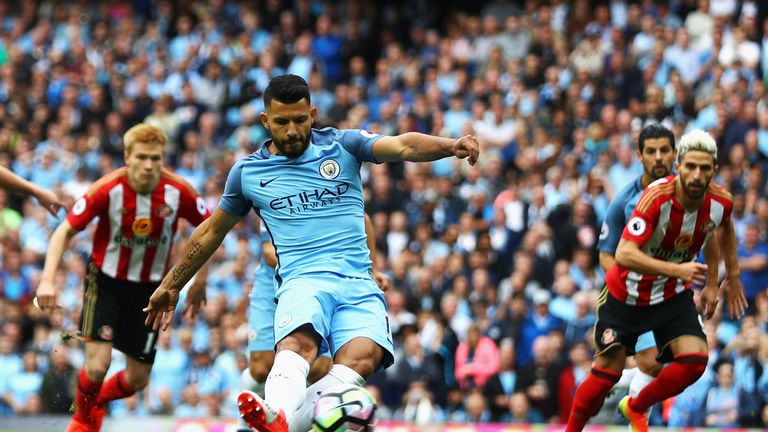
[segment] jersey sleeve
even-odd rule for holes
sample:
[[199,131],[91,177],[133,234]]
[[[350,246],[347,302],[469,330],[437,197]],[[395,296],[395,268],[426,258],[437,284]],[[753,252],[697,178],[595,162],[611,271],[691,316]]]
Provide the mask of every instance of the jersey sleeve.
[[607,211],[606,216],[601,228],[599,239],[597,247],[599,252],[603,252],[611,254],[615,254],[617,247],[622,235],[622,231],[625,225],[625,215],[623,205],[623,200],[614,199],[610,204]]
[[360,129],[338,130],[336,139],[344,148],[348,152],[354,156],[359,162],[369,162],[380,163],[375,158],[373,154],[373,144],[379,139],[383,137],[383,135],[373,133]]
[[622,234],[622,238],[632,241],[642,247],[650,238],[658,222],[660,210],[660,202],[659,195],[654,193],[652,188],[646,189],[638,202],[625,227]]
[[68,214],[66,219],[74,230],[81,231],[96,217],[101,216],[105,216],[106,210],[108,206],[108,196],[103,188],[88,191],[88,192],[77,200]]
[[205,200],[197,194],[191,186],[187,185],[183,188],[180,202],[179,215],[188,221],[194,226],[197,226],[210,216],[211,213],[206,204]]
[[224,192],[218,205],[220,209],[230,214],[244,217],[252,207],[243,194],[242,185],[242,179],[243,161],[239,160],[230,171],[226,182]]

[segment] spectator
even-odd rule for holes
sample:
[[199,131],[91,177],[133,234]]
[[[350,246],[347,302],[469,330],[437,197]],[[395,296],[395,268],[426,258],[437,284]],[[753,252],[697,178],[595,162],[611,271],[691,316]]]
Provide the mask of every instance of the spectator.
[[546,420],[555,420],[558,415],[557,398],[558,382],[560,370],[554,362],[551,349],[549,336],[544,335],[536,338],[532,346],[533,358],[520,369],[520,378],[517,382],[516,392],[520,391],[525,393],[531,405],[531,411],[535,411],[537,415]]
[[23,367],[21,372],[8,378],[4,397],[5,401],[11,408],[15,414],[22,415],[37,415],[41,412],[40,392],[43,379],[43,374],[39,371],[37,361],[37,354],[32,351],[27,351],[22,354]]
[[40,395],[42,407],[41,412],[45,414],[68,414],[70,407],[74,400],[74,390],[77,378],[77,371],[70,362],[68,357],[69,351],[65,345],[58,345],[51,350],[49,368],[44,374],[40,389]]
[[768,242],[761,240],[760,228],[755,224],[750,224],[746,226],[743,239],[740,243],[738,251],[739,261],[739,266],[741,270],[741,280],[744,287],[745,295],[749,303],[750,309],[754,309],[755,299],[758,293],[765,291],[768,287]]
[[472,325],[467,330],[467,334],[466,341],[460,343],[456,351],[456,377],[462,390],[466,390],[472,388],[482,388],[490,376],[496,374],[499,369],[499,355],[498,348],[493,340],[486,336],[482,336],[480,329],[476,325]]
[[706,415],[705,424],[710,427],[732,427],[738,424],[739,414],[739,394],[738,390],[734,385],[734,375],[733,364],[724,360],[717,367],[716,384],[713,388],[709,390],[705,405]]
[[483,394],[489,404],[490,414],[491,420],[496,422],[502,421],[503,417],[510,407],[510,399],[513,395],[517,380],[517,374],[515,362],[514,342],[510,339],[504,339],[499,345],[499,372],[487,379],[483,387]]

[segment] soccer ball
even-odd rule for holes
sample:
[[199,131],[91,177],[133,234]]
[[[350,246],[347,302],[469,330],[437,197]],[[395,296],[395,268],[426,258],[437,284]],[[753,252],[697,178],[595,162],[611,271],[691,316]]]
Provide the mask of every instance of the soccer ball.
[[340,384],[325,390],[313,407],[313,430],[317,432],[343,432],[347,431],[358,432],[374,431],[375,422],[375,413],[377,406],[376,402],[372,395],[365,389],[356,385],[348,384]]

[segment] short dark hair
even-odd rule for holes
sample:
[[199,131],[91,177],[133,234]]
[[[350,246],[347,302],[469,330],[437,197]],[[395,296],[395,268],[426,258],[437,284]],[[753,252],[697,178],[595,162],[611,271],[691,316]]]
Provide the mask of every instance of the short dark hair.
[[270,104],[273,99],[286,104],[296,103],[305,98],[311,104],[309,87],[304,79],[299,76],[291,74],[287,74],[278,76],[272,79],[263,94],[263,100],[265,108],[269,108]]
[[675,147],[675,140],[673,132],[659,123],[654,123],[642,129],[639,136],[639,151],[642,153],[644,149],[645,140],[649,139],[668,138],[668,139],[674,151]]

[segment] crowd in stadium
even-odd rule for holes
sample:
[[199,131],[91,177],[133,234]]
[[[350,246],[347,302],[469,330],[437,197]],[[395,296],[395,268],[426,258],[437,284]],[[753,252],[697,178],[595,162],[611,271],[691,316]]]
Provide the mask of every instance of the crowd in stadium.
[[[394,282],[386,294],[397,353],[394,366],[371,377],[367,386],[380,400],[378,416],[421,424],[437,422],[565,422],[575,387],[588,375],[595,344],[591,336],[596,298],[605,281],[595,249],[606,208],[616,192],[643,172],[636,155],[638,133],[644,126],[661,122],[678,136],[694,128],[708,130],[719,144],[719,171],[715,180],[732,192],[742,280],[750,306],[747,318],[734,322],[723,312],[704,323],[711,351],[708,369],[696,384],[652,412],[651,425],[768,426],[768,110],[768,12],[759,1],[716,0],[682,1],[370,1],[268,0],[262,1],[0,1],[0,163],[22,177],[54,191],[71,206],[97,178],[123,165],[122,133],[140,121],[158,126],[170,137],[166,166],[190,182],[214,210],[233,162],[257,149],[268,136],[259,119],[263,92],[272,77],[288,72],[307,79],[318,111],[317,127],[359,128],[390,135],[414,131],[455,138],[473,133],[481,143],[480,162],[474,167],[454,158],[431,163],[366,164],[363,169],[367,212],[374,224],[379,265]],[[0,415],[68,414],[84,353],[76,334],[92,234],[77,235],[57,274],[61,307],[48,316],[32,305],[51,232],[64,217],[53,218],[32,199],[0,190]],[[160,333],[156,360],[147,389],[109,407],[110,416],[236,417],[240,375],[248,365],[246,313],[249,289],[272,289],[251,285],[260,254],[258,219],[253,213],[232,232],[212,259],[205,308],[195,322],[179,315],[171,330]],[[175,252],[182,250],[191,227],[182,225]],[[613,411],[595,421],[614,422]],[[125,367],[117,354],[111,369]]]

